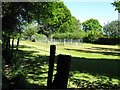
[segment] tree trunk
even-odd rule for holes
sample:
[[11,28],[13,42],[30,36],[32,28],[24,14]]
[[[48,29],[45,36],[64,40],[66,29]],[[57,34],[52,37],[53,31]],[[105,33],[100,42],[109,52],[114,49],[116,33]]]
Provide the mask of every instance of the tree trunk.
[[2,48],[3,50],[6,49],[7,37],[8,36],[4,35],[2,37]]
[[30,41],[32,41],[32,36],[30,36]]
[[9,45],[8,49],[10,50],[10,37],[8,37],[8,47]]
[[47,39],[47,44],[49,42],[51,38],[50,39],[51,36],[50,35],[46,35]]
[[19,39],[18,37],[17,43],[16,50],[18,50],[19,43]]
[[10,50],[10,37],[7,37],[6,44],[6,50]]
[[12,43],[12,50],[13,52],[14,44],[14,38],[13,36]]

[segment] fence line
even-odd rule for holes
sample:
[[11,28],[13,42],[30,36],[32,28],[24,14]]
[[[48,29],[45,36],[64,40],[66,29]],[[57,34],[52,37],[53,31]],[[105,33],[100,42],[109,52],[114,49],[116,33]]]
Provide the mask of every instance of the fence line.
[[45,40],[41,39],[37,39],[34,41],[38,42],[43,43],[55,44],[66,45],[79,45],[83,43],[83,39],[43,39]]

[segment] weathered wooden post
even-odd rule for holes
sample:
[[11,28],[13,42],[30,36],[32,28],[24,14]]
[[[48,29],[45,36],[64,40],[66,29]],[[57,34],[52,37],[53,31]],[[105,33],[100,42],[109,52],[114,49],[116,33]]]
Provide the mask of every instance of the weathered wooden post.
[[47,88],[51,88],[52,80],[53,74],[54,64],[55,54],[56,46],[55,45],[51,45],[50,48],[50,55],[49,66],[48,77],[47,84]]
[[10,37],[7,37],[6,40],[6,50],[10,50]]
[[18,49],[20,38],[18,38],[17,43],[16,50],[18,50]]
[[67,55],[58,55],[57,68],[57,74],[55,76],[52,86],[52,88],[60,89],[64,89],[67,88],[68,79],[69,75],[70,66],[71,56]]
[[14,43],[14,36],[12,39],[12,51],[13,53]]

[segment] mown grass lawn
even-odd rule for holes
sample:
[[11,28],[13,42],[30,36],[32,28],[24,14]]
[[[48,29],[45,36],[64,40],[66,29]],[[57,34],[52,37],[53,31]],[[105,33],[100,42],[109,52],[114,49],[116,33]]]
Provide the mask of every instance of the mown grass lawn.
[[[70,55],[71,55],[72,59],[71,60],[70,75],[68,83],[68,88],[84,88],[91,84],[91,83],[96,84],[96,85],[93,86],[97,86],[97,84],[95,83],[107,84],[111,83],[114,85],[118,85],[120,82],[119,72],[118,71],[120,62],[119,58],[120,52],[119,52],[120,50],[117,45],[106,45],[88,44],[84,43],[80,45],[56,45],[56,61],[57,59],[57,55],[61,54]],[[20,49],[19,56],[19,61],[21,60],[21,64],[20,61],[17,67],[19,66],[21,69],[18,70],[19,73],[19,70],[23,70],[24,73],[26,77],[27,82],[31,83],[32,84],[38,84],[36,85],[46,86],[47,82],[47,76],[49,59],[50,45],[52,44],[41,43],[26,41],[20,41],[19,51]],[[56,72],[56,62],[55,64],[55,68],[54,75]],[[83,84],[80,83],[82,82]]]

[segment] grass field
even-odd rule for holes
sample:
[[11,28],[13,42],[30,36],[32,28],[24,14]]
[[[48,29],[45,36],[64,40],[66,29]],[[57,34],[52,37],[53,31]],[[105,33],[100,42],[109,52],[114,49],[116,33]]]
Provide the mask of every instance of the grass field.
[[[71,63],[70,71],[70,75],[68,83],[68,88],[84,88],[90,86],[90,84],[94,84],[93,88],[100,84],[102,85],[105,84],[110,84],[119,86],[120,80],[120,75],[118,71],[120,64],[119,56],[120,54],[120,50],[117,45],[106,45],[88,44],[84,43],[80,45],[56,45],[56,61],[57,59],[57,55],[61,54],[70,55],[72,56]],[[25,77],[25,78],[29,83],[42,86],[46,86],[47,82],[47,76],[49,59],[50,45],[51,44],[39,43],[27,41],[20,41],[19,52],[18,51],[19,61],[16,61],[17,69],[18,70],[17,73],[21,72],[24,73]],[[56,64],[55,62],[55,66],[54,75],[56,72]],[[14,75],[16,73],[15,71]]]

